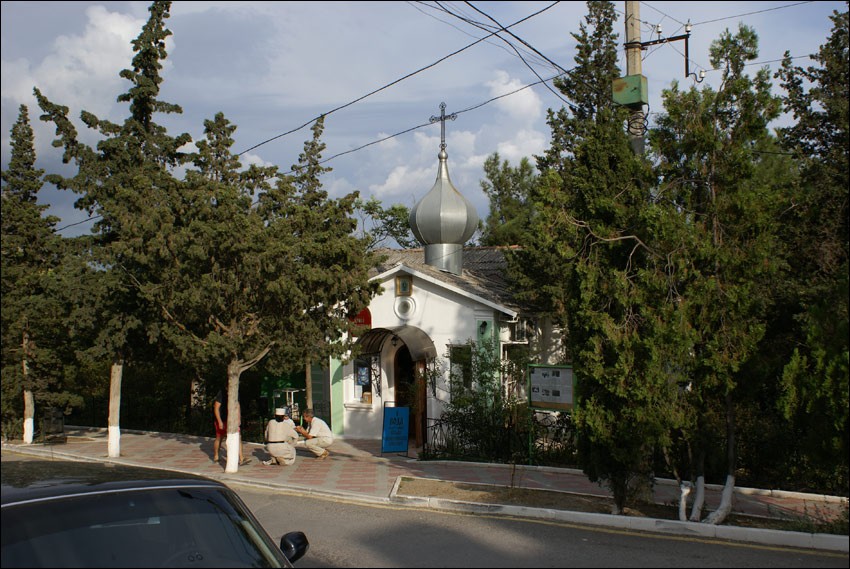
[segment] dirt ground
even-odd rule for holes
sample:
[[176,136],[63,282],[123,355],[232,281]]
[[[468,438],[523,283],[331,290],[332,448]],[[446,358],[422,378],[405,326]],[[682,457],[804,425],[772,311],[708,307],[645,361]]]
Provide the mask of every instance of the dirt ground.
[[[403,477],[397,493],[404,496],[429,497],[479,503],[513,505],[581,512],[611,514],[613,502],[610,498],[598,497],[556,491],[516,488]],[[770,529],[782,529],[794,531],[794,525],[785,520],[736,515],[729,515],[724,525]],[[670,506],[644,503],[626,509],[625,515],[674,520],[678,520],[678,508]]]

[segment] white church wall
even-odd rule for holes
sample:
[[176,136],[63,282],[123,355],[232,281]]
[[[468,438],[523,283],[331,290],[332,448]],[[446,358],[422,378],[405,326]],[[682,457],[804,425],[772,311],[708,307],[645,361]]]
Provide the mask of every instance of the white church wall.
[[[492,310],[465,296],[445,289],[432,282],[413,276],[410,296],[396,296],[394,277],[383,283],[384,292],[372,300],[369,307],[372,318],[372,328],[390,328],[408,325],[418,328],[428,335],[435,347],[441,375],[436,382],[436,395],[429,385],[427,391],[427,411],[429,419],[439,417],[449,399],[449,371],[448,352],[451,345],[465,344],[476,340],[478,321],[487,313],[492,326],[494,320]],[[362,403],[355,399],[353,363],[345,364],[343,375],[344,411],[344,437],[380,439],[382,429],[382,411],[384,401],[394,401],[393,361],[396,349],[387,341],[382,350],[381,395],[373,394],[372,404]],[[407,301],[406,310],[399,310],[400,301]]]

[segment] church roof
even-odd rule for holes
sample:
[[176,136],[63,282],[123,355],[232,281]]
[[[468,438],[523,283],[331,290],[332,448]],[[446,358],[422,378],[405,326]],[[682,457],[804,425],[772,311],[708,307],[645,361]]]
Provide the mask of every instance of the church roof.
[[507,275],[507,264],[504,253],[509,247],[468,247],[463,249],[464,256],[462,273],[458,275],[438,269],[425,263],[425,257],[423,248],[407,249],[380,249],[375,252],[380,256],[385,256],[385,260],[370,271],[370,277],[384,273],[401,264],[408,268],[469,293],[516,312],[525,312],[524,307],[515,300]]

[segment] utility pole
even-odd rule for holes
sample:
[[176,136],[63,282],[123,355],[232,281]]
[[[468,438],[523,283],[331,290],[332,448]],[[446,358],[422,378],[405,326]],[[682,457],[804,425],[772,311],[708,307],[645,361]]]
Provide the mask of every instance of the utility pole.
[[[631,0],[625,0],[625,16],[626,40],[625,44],[627,76],[632,77],[642,77],[642,52],[639,1]],[[628,130],[631,140],[632,150],[637,154],[643,154],[645,145],[644,136],[644,127],[645,117],[642,104],[638,106],[633,106],[628,125]]]
[[686,34],[677,36],[662,38],[660,24],[657,28],[659,39],[646,42],[641,41],[639,10],[639,1],[625,0],[625,16],[626,40],[625,44],[627,75],[612,81],[613,102],[629,109],[630,113],[628,125],[628,132],[632,149],[635,154],[643,154],[645,146],[646,117],[642,106],[649,103],[647,79],[642,74],[642,51],[647,47],[681,40],[685,40],[685,78],[692,77],[699,84],[705,78],[705,70],[700,70],[698,74],[689,72],[689,49],[688,42],[692,27],[690,23],[686,24]]

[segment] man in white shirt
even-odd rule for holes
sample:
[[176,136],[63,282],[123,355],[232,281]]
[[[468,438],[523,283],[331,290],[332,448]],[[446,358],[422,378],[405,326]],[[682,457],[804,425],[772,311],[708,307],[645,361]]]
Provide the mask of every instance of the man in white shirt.
[[330,455],[327,449],[333,442],[333,434],[327,423],[321,419],[314,416],[312,409],[306,409],[303,414],[303,418],[308,424],[307,430],[300,426],[296,426],[296,431],[305,438],[305,447],[320,459],[325,459]]
[[294,463],[296,456],[294,445],[298,438],[295,428],[294,422],[288,417],[289,413],[287,408],[277,408],[275,411],[275,417],[268,422],[265,432],[266,448],[272,458],[267,461],[263,461],[264,465],[278,464],[279,465],[290,465]]

